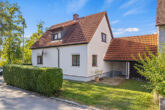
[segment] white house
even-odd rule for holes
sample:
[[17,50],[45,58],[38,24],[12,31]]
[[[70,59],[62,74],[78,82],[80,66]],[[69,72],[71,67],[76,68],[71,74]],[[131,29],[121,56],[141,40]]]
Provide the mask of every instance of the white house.
[[161,50],[162,45],[165,44],[165,0],[157,0],[157,14],[156,21],[157,31],[159,38],[159,47]]
[[37,66],[55,67],[59,67],[63,69],[64,79],[76,80],[79,81],[89,81],[94,79],[96,75],[96,71],[100,71],[102,73],[101,77],[110,76],[125,75],[127,79],[131,77],[131,71],[133,71],[134,60],[131,55],[135,55],[136,56],[139,52],[143,54],[145,50],[145,46],[150,47],[151,51],[155,52],[157,47],[157,34],[151,35],[139,36],[131,37],[117,38],[113,38],[113,34],[110,25],[108,17],[106,12],[103,12],[95,14],[79,18],[79,14],[74,14],[72,20],[51,26],[39,40],[31,47],[32,51],[32,65]]

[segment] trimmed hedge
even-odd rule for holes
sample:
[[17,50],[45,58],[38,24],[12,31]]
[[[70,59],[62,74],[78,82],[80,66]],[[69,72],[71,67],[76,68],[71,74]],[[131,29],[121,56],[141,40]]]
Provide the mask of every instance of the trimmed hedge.
[[62,84],[63,78],[62,69],[58,68],[53,68],[39,67],[26,65],[22,65],[8,64],[9,65],[4,65],[3,70],[3,76],[6,83],[10,85],[25,89],[41,93],[49,96],[55,93],[61,88],[62,88]]

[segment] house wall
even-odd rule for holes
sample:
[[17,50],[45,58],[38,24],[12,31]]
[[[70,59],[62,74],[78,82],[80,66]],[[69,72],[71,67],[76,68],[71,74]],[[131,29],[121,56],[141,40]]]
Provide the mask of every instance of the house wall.
[[157,29],[159,37],[158,36],[159,40],[159,49],[163,49],[162,48],[165,43],[165,26],[158,26]]
[[[87,52],[88,56],[88,77],[90,77],[90,81],[92,79],[94,79],[95,74],[95,70],[102,70],[104,74],[105,73],[110,72],[111,68],[111,63],[109,62],[104,61],[104,57],[107,51],[111,38],[112,38],[109,30],[107,22],[106,17],[104,17],[98,27],[98,28],[95,33],[93,37],[88,45],[88,54]],[[97,55],[97,67],[92,67],[92,55]],[[107,38],[107,42],[102,42],[101,35],[102,32],[106,34]]]
[[111,62],[111,74],[113,71],[114,75],[116,73],[117,74],[126,75],[126,71],[127,73],[126,68],[126,62]]
[[[104,61],[104,57],[107,51],[111,38],[112,38],[111,35],[107,22],[106,17],[104,17],[98,27],[91,40],[89,44],[84,45],[80,45],[68,46],[59,47],[60,51],[60,68],[64,69],[63,70],[64,75],[64,79],[76,80],[81,81],[89,81],[95,78],[95,70],[97,69],[102,70],[104,74],[101,76],[103,77],[112,71],[112,63],[108,61]],[[41,54],[42,49],[33,49],[32,52],[32,64],[35,66],[58,67],[57,50],[54,46],[54,48],[45,48],[45,50],[46,54],[44,54],[43,59],[43,63],[42,65],[38,65],[37,62],[37,55],[40,54]],[[72,54],[80,54],[80,67],[73,67],[72,64]],[[97,55],[97,67],[92,67],[92,55]],[[102,42],[101,35],[102,32],[106,34],[107,39],[106,41],[108,42]]]
[[[60,68],[62,68],[63,69],[64,79],[77,80],[82,81],[86,81],[87,73],[87,45],[79,45],[75,46],[75,45],[73,46],[67,46],[59,47],[60,53]],[[42,49],[33,49],[32,52],[32,64],[35,66],[55,67],[58,67],[58,55],[57,48],[53,47],[55,48],[46,48],[44,49],[45,53],[43,56],[43,64],[38,65],[37,62],[37,55],[40,55],[42,53]],[[74,54],[79,54],[80,56],[80,66],[72,66],[72,55]]]

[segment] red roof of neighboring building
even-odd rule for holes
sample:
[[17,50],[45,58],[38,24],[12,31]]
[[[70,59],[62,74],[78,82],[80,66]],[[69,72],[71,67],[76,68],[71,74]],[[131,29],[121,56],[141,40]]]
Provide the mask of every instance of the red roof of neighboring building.
[[[113,37],[111,28],[110,27],[109,21],[106,12],[102,12],[100,13],[99,13],[91,15],[84,17],[82,17],[77,20],[73,20],[65,22],[51,26],[48,31],[46,31],[42,37],[35,43],[33,44],[31,48],[33,49],[37,48],[41,48],[57,46],[69,45],[82,44],[87,44],[92,38],[95,32],[103,17],[105,16],[107,20],[112,37]],[[59,29],[63,29],[67,30],[62,41],[52,42],[51,39],[51,32],[52,30],[56,30]]]
[[156,54],[157,50],[158,42],[158,36],[157,34],[154,34],[150,35],[136,36],[130,37],[126,37],[116,38],[112,39],[109,46],[106,54],[104,58],[104,60],[109,61],[107,60],[116,61],[133,61],[136,60],[132,57],[138,58],[138,54],[140,53],[140,55],[144,56],[144,53],[148,51],[149,50],[155,54]]

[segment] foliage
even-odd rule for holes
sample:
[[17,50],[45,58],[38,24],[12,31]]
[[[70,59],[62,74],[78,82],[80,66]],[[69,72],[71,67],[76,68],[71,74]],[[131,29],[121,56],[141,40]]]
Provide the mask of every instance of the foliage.
[[36,33],[33,33],[31,37],[29,38],[31,39],[26,40],[25,44],[26,42],[24,52],[25,57],[24,55],[25,61],[26,64],[31,64],[32,62],[31,63],[32,59],[32,50],[30,49],[33,44],[38,40],[39,40],[39,39],[43,34],[43,22],[40,22],[37,26],[38,29]]
[[9,65],[4,65],[3,70],[3,75],[4,79],[7,84],[15,86],[21,88],[34,91],[45,94],[46,95],[51,95],[55,93],[62,87],[62,83],[63,79],[62,80],[63,75],[62,74],[62,70],[59,68],[51,68],[37,67],[26,65],[21,65],[7,64]]
[[158,52],[157,56],[156,54],[155,56],[152,52],[148,51],[143,58],[139,53],[139,59],[141,59],[137,61],[141,64],[143,65],[136,65],[135,67],[141,75],[145,76],[147,80],[148,79],[151,82],[152,86],[153,87],[155,91],[157,91],[160,95],[165,96],[165,51]]
[[64,80],[63,83],[62,93],[60,95],[61,98],[65,98],[66,99],[75,101],[79,103],[97,107],[106,110],[151,110],[156,110],[158,106],[152,102],[152,97],[151,90],[147,90],[144,86],[148,86],[151,84],[142,81],[130,80],[126,80],[119,85],[115,86],[111,86],[103,84],[100,84],[100,82],[96,84],[94,83],[87,83],[72,81]]
[[21,45],[21,36],[23,32],[22,25],[23,21],[25,24],[25,21],[20,10],[20,9],[16,3],[11,4],[7,1],[3,2],[0,2],[1,7],[0,10],[0,19],[1,17],[0,24],[0,34],[1,40],[3,47],[2,54],[1,59],[2,57],[1,63],[0,61],[1,64],[5,62],[10,63],[21,63],[21,55],[22,57],[20,45]]

